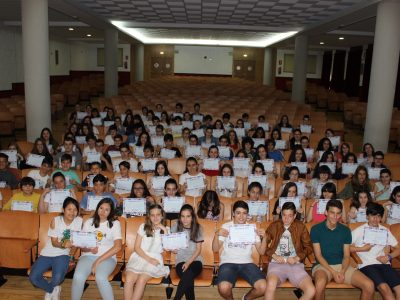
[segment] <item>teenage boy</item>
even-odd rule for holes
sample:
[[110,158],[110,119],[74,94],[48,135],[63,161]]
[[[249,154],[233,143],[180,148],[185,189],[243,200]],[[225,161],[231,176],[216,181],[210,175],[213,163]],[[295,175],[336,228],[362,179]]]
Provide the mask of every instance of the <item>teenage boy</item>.
[[81,163],[82,157],[79,151],[73,151],[74,145],[74,141],[71,137],[66,137],[64,140],[64,145],[63,143],[64,148],[64,152],[59,152],[55,157],[54,163],[54,167],[56,167],[60,168],[61,163],[62,163],[61,159],[64,154],[67,154],[71,156],[71,167],[77,170],[81,170]]
[[[35,182],[32,178],[28,177],[23,177],[20,182],[21,191],[14,194],[8,202],[3,206],[3,210],[24,210],[33,212],[37,212],[40,198],[40,194],[33,192],[35,184]],[[24,203],[22,202],[31,203],[30,206],[26,205],[18,205],[18,208],[16,208],[16,204],[14,207],[14,202],[19,202]]]
[[317,261],[312,270],[312,275],[314,279],[316,290],[315,300],[321,300],[325,299],[325,287],[332,279],[337,283],[341,283],[350,284],[361,289],[360,299],[365,300],[373,299],[374,295],[374,285],[372,281],[361,272],[350,266],[350,247],[352,240],[350,229],[346,226],[338,222],[342,216],[343,206],[341,201],[334,199],[327,203],[325,212],[326,220],[312,227],[311,232],[311,237],[314,253]]
[[[93,179],[93,190],[85,194],[80,202],[80,206],[83,210],[84,211],[89,211],[94,210],[100,200],[104,198],[110,198],[114,202],[114,206],[117,207],[118,203],[112,193],[106,191],[107,185],[107,179],[104,175],[100,174],[97,174]],[[93,201],[97,202],[96,205],[89,203],[89,201]],[[89,206],[92,205],[92,207]]]
[[[361,260],[361,264],[358,265],[359,270],[373,281],[376,289],[378,290],[384,300],[389,300],[400,299],[400,274],[392,268],[391,263],[390,265],[392,259],[400,255],[400,248],[396,239],[388,229],[380,224],[381,221],[384,214],[384,209],[382,205],[373,202],[367,204],[367,208],[366,212],[368,222],[352,231],[352,241],[353,243],[350,248],[350,252],[356,252]],[[365,234],[370,228],[380,230],[386,238],[386,245],[365,243],[364,238]]]
[[18,179],[10,169],[9,166],[8,155],[4,154],[5,153],[0,153],[0,182],[6,186],[3,187],[9,187],[13,189],[17,188],[18,184]]
[[72,156],[68,154],[63,154],[60,159],[61,161],[60,168],[54,171],[52,175],[52,176],[57,172],[61,172],[64,176],[66,181],[67,189],[70,189],[77,185],[81,183],[80,177],[79,177],[75,171],[71,169],[72,160]]
[[[242,278],[252,286],[252,289],[244,295],[242,299],[248,300],[255,299],[264,295],[266,287],[266,281],[264,275],[252,259],[252,249],[253,245],[249,244],[234,244],[230,242],[229,233],[229,227],[239,224],[246,224],[249,210],[248,205],[245,201],[240,200],[234,203],[232,221],[223,224],[221,228],[216,231],[213,241],[212,247],[214,252],[218,252],[223,248],[220,258],[220,264],[217,281],[219,294],[226,300],[233,300],[232,290],[238,277]],[[265,232],[262,230],[257,230],[255,246],[259,254],[264,255],[266,248]]]
[[270,300],[274,300],[276,287],[287,280],[296,287],[303,291],[302,300],[314,299],[315,289],[311,278],[305,270],[303,262],[307,256],[311,254],[313,250],[309,234],[303,222],[296,220],[296,206],[291,202],[287,202],[283,204],[281,212],[281,219],[273,222],[266,230],[266,241],[267,247],[266,254],[270,261],[267,274],[267,286],[264,298]]
[[35,188],[38,189],[42,189],[46,187],[50,184],[51,180],[49,174],[50,170],[51,172],[52,163],[53,162],[46,158],[43,160],[39,169],[30,170],[27,176],[31,177],[35,182]]

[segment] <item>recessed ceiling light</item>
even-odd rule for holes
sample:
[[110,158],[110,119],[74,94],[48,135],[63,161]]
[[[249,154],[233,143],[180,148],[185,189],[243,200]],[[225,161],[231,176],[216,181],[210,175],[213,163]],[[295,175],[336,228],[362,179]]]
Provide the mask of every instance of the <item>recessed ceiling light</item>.
[[162,51],[161,50],[160,55],[164,55],[164,52]]
[[74,31],[74,28],[71,27],[67,29],[70,31]]
[[243,57],[247,57],[248,55],[247,54],[243,54]]
[[344,37],[339,37],[339,40],[344,40]]
[[87,37],[91,37],[93,35],[89,34],[86,34]]
[[325,43],[321,41],[320,44],[320,45],[324,45]]

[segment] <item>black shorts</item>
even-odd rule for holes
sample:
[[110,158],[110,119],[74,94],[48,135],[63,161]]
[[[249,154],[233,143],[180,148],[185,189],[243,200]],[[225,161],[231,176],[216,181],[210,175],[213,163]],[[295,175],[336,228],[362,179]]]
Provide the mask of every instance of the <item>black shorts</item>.
[[373,264],[375,265],[371,265],[361,268],[360,271],[373,281],[376,289],[380,284],[384,283],[388,284],[391,289],[392,289],[397,286],[400,285],[400,274],[395,270],[388,264]]

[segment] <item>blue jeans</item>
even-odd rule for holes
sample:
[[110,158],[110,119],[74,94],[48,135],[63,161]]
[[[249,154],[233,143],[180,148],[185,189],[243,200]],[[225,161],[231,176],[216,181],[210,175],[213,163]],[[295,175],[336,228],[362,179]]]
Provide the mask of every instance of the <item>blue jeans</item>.
[[[50,257],[40,255],[32,267],[31,272],[29,276],[30,281],[34,286],[42,289],[49,293],[52,293],[54,287],[60,285],[64,280],[69,264],[69,255],[60,255],[62,256]],[[52,277],[50,281],[49,281],[43,277],[43,273],[51,269],[52,271]]]

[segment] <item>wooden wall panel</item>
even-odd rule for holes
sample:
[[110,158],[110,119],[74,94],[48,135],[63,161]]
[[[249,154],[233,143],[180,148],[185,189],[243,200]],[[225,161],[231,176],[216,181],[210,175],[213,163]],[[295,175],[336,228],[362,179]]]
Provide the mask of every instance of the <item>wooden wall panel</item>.
[[[237,77],[246,79],[254,81],[258,83],[263,83],[264,58],[264,48],[235,47],[234,46],[233,53],[233,69],[232,71],[233,77]],[[240,63],[241,70],[237,70],[237,68],[239,61]]]

